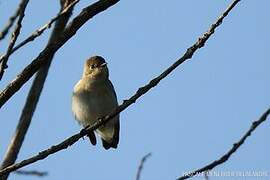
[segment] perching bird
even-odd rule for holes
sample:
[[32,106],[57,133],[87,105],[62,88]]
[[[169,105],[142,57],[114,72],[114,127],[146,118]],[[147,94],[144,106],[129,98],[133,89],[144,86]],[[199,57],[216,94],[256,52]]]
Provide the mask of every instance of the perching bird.
[[[87,60],[84,66],[83,74],[81,78],[77,83],[74,88],[72,98],[72,110],[75,116],[75,118],[84,128],[88,125],[92,125],[97,119],[109,114],[114,110],[115,110],[118,105],[116,94],[113,86],[109,78],[109,73],[108,69],[107,64],[104,59],[100,56],[93,56]],[[99,127],[95,132],[101,137],[103,146],[106,149],[113,148],[117,148],[119,140],[119,129],[120,131],[119,114],[105,124]],[[87,135],[93,145],[96,145],[96,137],[94,132],[92,132]]]

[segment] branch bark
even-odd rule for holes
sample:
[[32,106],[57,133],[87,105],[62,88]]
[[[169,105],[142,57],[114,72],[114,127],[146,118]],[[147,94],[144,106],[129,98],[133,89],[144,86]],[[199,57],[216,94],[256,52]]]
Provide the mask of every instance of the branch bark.
[[143,168],[143,166],[146,161],[151,155],[151,153],[146,154],[143,158],[142,158],[139,166],[137,172],[136,176],[136,180],[140,180],[141,173]]
[[[35,79],[34,79],[24,106],[15,132],[7,150],[3,161],[0,169],[3,169],[8,166],[14,163],[16,160],[20,150],[26,134],[30,125],[31,121],[42,91],[45,82],[49,69],[51,63],[53,59],[54,54],[50,55],[47,60],[46,58],[47,63],[43,66],[39,70],[36,75]],[[69,18],[70,18],[72,12],[71,8],[68,13],[64,14],[66,15],[58,19],[53,30],[47,46],[51,46],[49,45],[60,37],[59,36],[64,30]],[[2,180],[7,180],[9,174],[6,174],[6,175],[0,178]],[[65,7],[61,7],[60,12],[63,10],[68,3],[65,3]],[[70,2],[72,0],[67,0],[67,2]]]
[[80,28],[90,19],[99,13],[102,12],[108,8],[120,1],[118,0],[101,0],[83,9],[80,14],[73,19],[66,28],[57,41],[54,41],[51,45],[47,47],[26,67],[24,69],[13,81],[9,83],[5,89],[0,93],[0,109],[27,81],[38,71],[39,68],[47,63],[46,59],[53,54],[61,47],[72,37],[74,36],[79,29]]
[[7,34],[8,34],[8,32],[13,25],[18,16],[19,16],[20,10],[23,4],[23,1],[21,1],[17,8],[15,12],[9,19],[7,23],[3,29],[0,33],[0,40],[4,39]]
[[1,57],[0,64],[0,80],[1,80],[5,70],[8,66],[7,67],[7,62],[11,53],[12,50],[18,37],[19,36],[22,25],[22,21],[25,15],[24,13],[29,1],[30,0],[22,0],[20,6],[19,14],[19,18],[17,22],[16,26],[13,33],[12,32],[11,40],[10,42],[5,56]]
[[23,175],[34,176],[43,177],[48,175],[48,172],[45,172],[34,170],[29,171],[25,170],[17,170],[19,171],[15,171],[14,173],[19,175]]
[[[154,87],[163,79],[168,75],[181,64],[188,59],[192,57],[196,50],[204,46],[205,43],[214,32],[217,27],[222,24],[223,20],[233,8],[241,0],[235,0],[217,20],[214,24],[212,24],[208,31],[198,38],[194,45],[187,49],[184,55],[168,68],[164,71],[158,76],[153,79],[146,85],[138,89],[136,93],[131,97],[127,100],[126,100],[120,105],[114,111],[107,115],[98,119],[92,126],[84,128],[78,133],[66,139],[62,142],[56,145],[50,147],[50,148],[40,152],[36,155],[30,158],[24,160],[20,162],[7,167],[0,171],[0,176],[28,165],[40,160],[47,158],[48,156],[57,152],[65,149],[72,145],[87,134],[87,132],[93,131],[102,125],[106,123],[111,119],[123,111],[151,89]],[[69,29],[73,29],[71,26]]]
[[247,132],[242,136],[238,142],[234,143],[232,148],[225,154],[222,157],[203,167],[190,173],[178,178],[178,180],[182,180],[187,179],[204,172],[212,170],[214,168],[219,165],[224,163],[225,162],[230,158],[232,154],[236,152],[245,141],[258,126],[265,121],[270,113],[270,108],[266,110],[259,119],[259,120],[253,122],[251,126]]
[[44,25],[35,31],[24,40],[17,45],[12,49],[11,54],[12,54],[19,49],[30,42],[35,40],[38,37],[47,29],[49,29],[54,22],[69,12],[80,0],[75,0],[71,3],[53,18]]

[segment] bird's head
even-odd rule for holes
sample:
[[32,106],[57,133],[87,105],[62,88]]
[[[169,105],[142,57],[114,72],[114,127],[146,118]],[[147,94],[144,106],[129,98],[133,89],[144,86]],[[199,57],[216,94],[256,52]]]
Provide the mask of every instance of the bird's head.
[[86,60],[84,67],[83,77],[90,78],[94,80],[104,80],[108,78],[109,77],[109,73],[108,69],[107,64],[104,58],[100,56],[94,56]]

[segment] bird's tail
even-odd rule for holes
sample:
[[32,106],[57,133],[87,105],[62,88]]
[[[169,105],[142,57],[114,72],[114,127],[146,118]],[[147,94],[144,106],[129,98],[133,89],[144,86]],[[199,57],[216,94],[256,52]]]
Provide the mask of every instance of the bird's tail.
[[113,141],[110,143],[109,144],[106,140],[102,139],[102,143],[104,148],[107,150],[110,148],[112,148],[116,149],[117,147],[118,142],[114,141]]

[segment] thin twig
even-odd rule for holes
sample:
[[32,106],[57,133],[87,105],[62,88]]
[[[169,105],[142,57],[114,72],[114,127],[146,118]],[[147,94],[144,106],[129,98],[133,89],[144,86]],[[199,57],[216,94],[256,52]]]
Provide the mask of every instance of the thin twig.
[[[49,68],[53,58],[53,54],[52,56],[48,57],[48,63],[44,66],[38,71],[30,89],[24,106],[17,126],[12,139],[9,145],[0,169],[2,169],[14,163],[16,160],[27,132],[29,127],[40,96],[47,76]],[[56,40],[64,30],[67,23],[71,15],[72,9],[72,7],[67,13],[56,21],[55,25],[48,43],[47,46],[51,46],[49,45]],[[9,177],[7,173],[6,175],[0,178],[0,180],[5,180]],[[64,1],[70,2],[73,0],[66,0]],[[60,13],[64,7],[61,7],[60,11]],[[69,4],[64,3],[63,5],[67,5]]]
[[[199,37],[195,44],[188,48],[184,55],[168,68],[157,77],[153,79],[146,85],[138,89],[136,93],[131,97],[127,100],[126,100],[120,105],[112,112],[104,117],[98,119],[92,126],[84,128],[78,133],[66,139],[62,142],[56,145],[50,147],[50,148],[40,152],[36,155],[30,158],[24,160],[18,163],[12,165],[0,171],[0,177],[2,175],[18,169],[25,166],[33,163],[40,160],[44,159],[50,155],[67,148],[72,145],[87,134],[88,131],[92,131],[96,129],[100,126],[104,124],[124,110],[132,104],[143,95],[147,92],[154,87],[177,67],[181,64],[186,60],[191,58],[195,51],[200,48],[203,47],[208,38],[212,35],[217,27],[221,24],[223,19],[236,4],[240,0],[236,0],[225,12],[217,21],[216,23],[212,24],[210,28],[206,33]],[[74,29],[71,26],[70,29]]]
[[16,174],[21,175],[27,175],[34,176],[43,177],[48,175],[48,172],[43,172],[35,170],[28,171],[26,170],[18,170],[13,172]]
[[140,180],[141,173],[143,168],[143,166],[146,161],[151,155],[151,153],[146,154],[143,158],[142,158],[139,166],[137,172],[136,176],[136,180]]
[[49,29],[54,22],[64,15],[77,4],[80,0],[76,0],[74,1],[68,6],[59,13],[47,23],[35,31],[29,36],[24,40],[17,45],[12,49],[11,54],[12,54],[19,49],[28,43],[34,40],[39,36],[42,35],[43,32],[47,29]]
[[96,15],[102,12],[108,8],[120,1],[118,0],[100,0],[89,6],[83,9],[80,14],[75,17],[69,24],[61,35],[59,39],[51,44],[51,45],[47,47],[27,66],[24,69],[21,73],[17,75],[15,79],[7,85],[5,89],[0,93],[0,108],[27,82],[38,70],[40,67],[47,63],[46,59],[54,53],[66,43],[70,38],[74,36],[77,31],[90,19]]
[[21,1],[17,8],[15,12],[9,19],[7,23],[3,29],[0,33],[0,40],[4,39],[7,34],[8,34],[8,32],[13,25],[18,16],[19,16],[20,10],[22,6],[23,1]]
[[217,166],[225,162],[230,158],[232,154],[236,152],[238,149],[245,141],[258,126],[265,121],[266,121],[267,117],[270,113],[270,108],[266,110],[259,119],[259,120],[253,122],[251,126],[248,131],[244,134],[238,142],[234,143],[232,148],[225,154],[217,160],[216,160],[209,164],[201,168],[194,171],[179,178],[177,179],[180,180],[187,179],[204,172],[206,171],[210,171],[211,170]]
[[12,34],[11,40],[8,47],[6,54],[0,58],[0,80],[1,80],[5,70],[8,66],[7,67],[7,62],[11,53],[12,50],[18,37],[19,36],[22,25],[22,21],[25,15],[24,13],[26,8],[29,1],[30,0],[22,0],[20,9],[19,18],[16,25],[14,32]]

